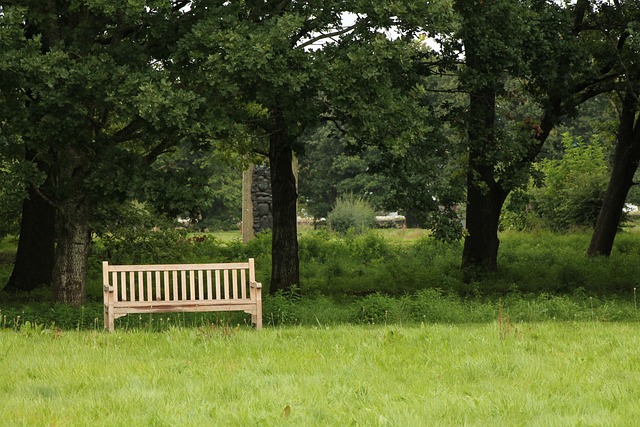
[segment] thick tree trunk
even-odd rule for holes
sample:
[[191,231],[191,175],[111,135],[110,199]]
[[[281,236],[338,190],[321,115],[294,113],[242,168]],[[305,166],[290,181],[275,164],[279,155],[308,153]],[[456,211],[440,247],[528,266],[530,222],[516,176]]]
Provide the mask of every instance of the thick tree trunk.
[[55,235],[55,208],[49,201],[44,199],[35,188],[31,187],[28,193],[28,198],[23,201],[20,233],[16,258],[11,276],[5,289],[12,291],[29,291],[41,286],[51,284],[54,259]]
[[73,306],[78,306],[84,303],[86,296],[86,282],[88,266],[88,258],[90,246],[90,230],[89,226],[90,210],[89,203],[83,198],[68,200],[58,203],[57,221],[58,225],[58,235],[53,272],[53,301]]
[[300,284],[298,249],[297,232],[297,191],[295,178],[292,167],[293,153],[293,144],[288,135],[281,115],[277,114],[274,118],[277,127],[270,137],[269,157],[271,170],[272,208],[273,221],[272,230],[272,268],[270,290],[271,294],[281,291],[291,290],[292,286]]
[[88,154],[76,145],[70,144],[62,147],[58,153],[58,169],[54,179],[58,196],[56,201],[57,243],[55,254],[52,283],[52,295],[55,302],[73,306],[78,306],[84,303],[86,296],[86,282],[88,266],[88,258],[90,246],[90,221],[92,204],[90,197],[83,185],[88,161]]
[[498,231],[500,216],[507,192],[496,188],[486,191],[476,185],[468,186],[466,220],[467,235],[465,235],[461,267],[467,281],[471,280],[478,272],[497,270],[497,260],[499,245]]
[[500,213],[508,192],[502,189],[494,176],[494,166],[489,154],[494,150],[495,136],[495,110],[496,94],[494,88],[486,87],[474,91],[470,94],[469,127],[468,135],[469,141],[469,160],[467,174],[467,194],[466,229],[461,267],[466,280],[470,280],[476,272],[485,271],[495,271],[497,267],[497,257],[499,245],[498,232]]
[[587,252],[588,256],[610,256],[616,234],[619,227],[623,208],[629,191],[633,183],[633,179],[640,160],[640,120],[636,120],[637,110],[637,102],[633,95],[627,94],[623,102],[618,129],[617,142],[614,153],[611,176],[608,185]]

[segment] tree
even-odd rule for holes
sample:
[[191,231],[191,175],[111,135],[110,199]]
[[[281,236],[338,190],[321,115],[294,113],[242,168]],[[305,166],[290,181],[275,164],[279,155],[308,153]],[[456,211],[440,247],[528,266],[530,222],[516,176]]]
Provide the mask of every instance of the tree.
[[540,43],[538,29],[540,19],[527,2],[495,1],[491,2],[469,2],[459,1],[454,3],[462,21],[458,35],[464,47],[465,65],[460,74],[461,87],[469,94],[468,110],[463,120],[468,146],[466,227],[462,260],[462,269],[467,273],[471,270],[496,270],[499,241],[497,234],[502,207],[511,189],[519,184],[510,173],[524,159],[534,160],[530,156],[530,150],[535,155],[536,148],[530,147],[533,141],[523,142],[521,138],[511,141],[501,138],[497,124],[497,100],[499,95],[506,92],[505,84],[509,79],[526,77],[529,71],[526,47]]
[[[12,117],[11,121],[0,119],[0,138],[3,142],[0,152],[3,165],[7,165],[3,182],[9,186],[3,190],[4,208],[22,205],[21,213],[11,208],[7,213],[18,220],[19,226],[19,244],[13,271],[5,289],[10,290],[31,290],[41,285],[51,283],[54,252],[55,211],[40,188],[47,173],[43,172],[44,162],[35,150],[28,149],[25,139],[19,130],[19,123],[26,122],[26,116],[20,114],[23,110],[24,101],[17,97],[9,95],[14,89],[20,87],[25,81],[25,76],[10,72],[12,63],[8,61],[0,67],[1,76],[0,83],[0,118]],[[4,4],[0,4],[0,15],[2,24],[0,28],[0,51],[9,52],[19,49],[34,52],[33,34],[23,30],[23,24],[20,16],[15,14]],[[47,178],[45,186],[50,186],[51,180]],[[10,200],[6,200],[6,195],[11,195]]]
[[611,175],[602,202],[587,253],[591,256],[601,255],[610,256],[615,236],[619,227],[624,205],[629,191],[634,184],[634,177],[640,161],[640,102],[637,96],[625,90],[621,104],[617,138],[613,154]]
[[78,306],[84,299],[92,211],[105,200],[126,197],[133,175],[144,172],[160,154],[185,141],[207,141],[212,126],[220,123],[221,109],[213,98],[206,99],[189,82],[184,65],[172,58],[177,48],[177,42],[193,23],[195,11],[183,10],[188,1],[133,1],[121,4],[104,1],[27,1],[3,2],[0,23],[5,48],[0,53],[0,81],[12,83],[1,85],[2,113],[3,132],[14,141],[23,141],[26,152],[33,153],[52,186],[40,188],[40,193],[56,207],[56,247],[52,281],[54,300]]
[[[293,153],[305,134],[313,132],[323,121],[333,119],[343,111],[340,122],[351,125],[363,116],[370,107],[364,99],[353,100],[367,90],[366,100],[373,101],[382,98],[376,91],[391,82],[387,77],[390,63],[397,65],[410,54],[395,58],[389,56],[390,43],[382,31],[396,24],[393,7],[407,8],[404,6],[389,6],[384,2],[366,2],[322,1],[300,2],[279,1],[251,2],[225,2],[211,7],[211,18],[197,27],[190,43],[202,54],[193,60],[210,75],[231,74],[234,78],[229,90],[249,108],[232,112],[245,125],[255,144],[253,149],[261,152],[268,158],[271,169],[272,205],[273,212],[271,293],[286,290],[300,283],[297,238],[296,185],[291,166]],[[349,94],[354,82],[361,78],[363,70],[358,67],[365,58],[369,60],[366,68],[374,73],[367,76],[377,85],[358,89],[356,94]],[[354,23],[346,23],[343,18],[346,12],[353,13]],[[415,51],[411,44],[399,41],[408,50]],[[402,66],[395,74],[400,75],[406,66]],[[378,57],[373,62],[372,53]]]
[[[508,194],[526,183],[533,163],[554,126],[585,101],[610,90],[619,73],[611,60],[598,55],[601,39],[593,35],[593,21],[597,15],[587,0],[580,0],[573,5],[564,6],[548,2],[530,1],[508,2],[455,2],[462,21],[458,38],[463,42],[466,63],[461,76],[461,85],[469,94],[469,107],[462,123],[467,132],[469,148],[467,179],[467,233],[463,250],[462,267],[470,281],[476,271],[491,271],[497,268],[499,214]],[[509,78],[522,80],[525,89],[540,107],[541,113],[538,120],[531,116],[519,117],[522,132],[528,133],[528,137],[511,140],[502,138],[497,126],[497,100]]]
[[630,190],[634,183],[634,176],[640,162],[640,63],[637,59],[640,55],[640,41],[638,37],[640,14],[640,5],[636,2],[616,2],[615,6],[603,5],[601,11],[603,21],[615,23],[609,32],[609,27],[602,23],[603,38],[614,63],[611,67],[620,68],[621,78],[617,92],[618,127],[616,134],[616,142],[613,155],[611,175],[587,252],[589,256],[603,255],[610,256],[616,234],[619,228],[623,208]]

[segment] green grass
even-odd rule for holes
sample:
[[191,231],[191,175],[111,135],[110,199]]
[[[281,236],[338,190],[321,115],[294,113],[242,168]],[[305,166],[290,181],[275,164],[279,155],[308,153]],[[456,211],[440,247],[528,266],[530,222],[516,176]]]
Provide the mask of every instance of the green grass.
[[[236,240],[242,240],[242,232],[239,230],[229,230],[227,231],[215,231],[207,232],[206,235],[214,238],[222,242],[230,242]],[[194,234],[198,235],[199,233]]]
[[71,332],[22,327],[21,331],[0,330],[0,423],[4,426],[174,426],[235,425],[332,426],[358,425],[367,426],[514,426],[635,425],[640,415],[640,358],[636,357],[640,342],[640,324],[585,322],[493,323],[478,325],[354,326],[266,328],[263,332],[214,326],[188,329],[172,328],[162,333],[138,331],[107,334],[93,331]]

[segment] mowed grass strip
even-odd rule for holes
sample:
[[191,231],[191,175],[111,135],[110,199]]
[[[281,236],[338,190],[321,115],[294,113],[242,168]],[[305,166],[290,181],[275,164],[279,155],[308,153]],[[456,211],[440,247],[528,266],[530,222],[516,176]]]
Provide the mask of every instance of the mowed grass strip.
[[0,331],[0,426],[143,426],[270,425],[312,426],[377,425],[413,426],[452,425],[502,426],[636,425],[640,415],[640,325],[629,323],[551,322],[501,325],[345,326],[325,328],[284,327],[257,331],[216,327],[177,328],[158,333],[139,331],[118,331],[113,334],[50,330]]

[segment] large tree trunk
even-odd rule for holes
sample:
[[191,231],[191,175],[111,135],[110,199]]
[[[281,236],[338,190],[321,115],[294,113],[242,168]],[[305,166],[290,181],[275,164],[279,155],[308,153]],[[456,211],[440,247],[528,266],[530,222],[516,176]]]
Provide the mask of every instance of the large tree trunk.
[[[467,194],[466,229],[461,267],[467,280],[471,279],[473,273],[479,270],[486,271],[493,271],[497,269],[497,257],[499,245],[498,232],[500,213],[508,192],[501,188],[494,175],[494,166],[489,154],[494,150],[495,138],[495,110],[496,94],[494,89],[490,87],[474,90],[470,95],[468,139],[469,139],[469,160],[467,172]],[[472,66],[474,58],[470,55],[469,60]]]
[[640,120],[636,120],[637,112],[637,101],[632,94],[627,94],[623,102],[618,129],[617,142],[614,153],[611,176],[608,185],[587,252],[588,256],[610,256],[616,234],[619,226],[623,208],[640,160]]
[[281,114],[275,113],[274,119],[276,126],[270,137],[269,156],[271,171],[272,207],[273,222],[272,229],[272,268],[270,290],[271,294],[281,291],[291,290],[292,286],[300,284],[298,249],[297,232],[297,191],[295,178],[292,167],[293,153],[293,143],[286,130]]
[[23,202],[20,233],[16,258],[11,276],[5,289],[16,291],[29,291],[41,286],[51,284],[54,259],[55,235],[55,207],[38,192],[34,187],[29,187],[28,196]]
[[90,221],[92,204],[90,197],[83,186],[89,155],[73,143],[62,147],[58,153],[58,169],[54,179],[58,196],[56,202],[57,242],[53,272],[52,285],[52,295],[55,302],[73,306],[78,306],[84,303],[86,296],[86,283],[90,245]]
[[73,306],[78,306],[84,303],[86,296],[86,282],[88,266],[88,258],[90,246],[90,230],[89,226],[90,212],[89,204],[84,197],[72,199],[57,203],[59,207],[57,216],[58,230],[58,235],[53,274],[53,301]]
[[[497,270],[497,260],[499,245],[498,231],[500,215],[507,193],[495,186],[487,191],[472,181],[467,190],[466,233],[464,242],[461,267],[467,281],[472,279],[477,272]],[[475,173],[471,170],[469,174]]]

